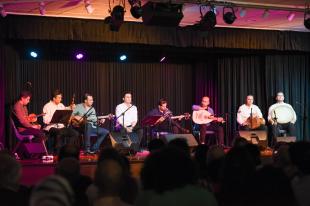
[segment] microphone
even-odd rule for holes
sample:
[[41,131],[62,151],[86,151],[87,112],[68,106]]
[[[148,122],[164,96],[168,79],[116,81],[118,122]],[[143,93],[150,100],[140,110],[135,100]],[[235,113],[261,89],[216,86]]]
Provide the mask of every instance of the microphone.
[[29,81],[27,81],[26,84],[30,86],[31,87],[32,87],[32,83]]

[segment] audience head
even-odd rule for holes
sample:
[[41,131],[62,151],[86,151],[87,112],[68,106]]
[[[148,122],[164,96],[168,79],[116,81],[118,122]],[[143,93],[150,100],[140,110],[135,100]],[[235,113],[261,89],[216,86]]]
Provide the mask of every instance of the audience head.
[[80,152],[78,147],[74,145],[70,144],[67,144],[60,148],[60,149],[58,157],[58,161],[60,161],[65,158],[71,157],[76,159],[79,160],[79,152]]
[[176,147],[170,146],[165,146],[164,148],[156,152],[150,154],[145,161],[143,167],[141,171],[141,178],[143,189],[148,190],[154,190],[159,193],[183,187],[187,185],[193,184],[197,183],[198,177],[198,172],[196,166],[187,153],[180,149]]
[[154,138],[156,139],[153,139],[149,142],[148,147],[149,152],[151,152],[151,153],[160,149],[164,147],[165,145],[164,141],[163,140],[159,138]]
[[168,144],[169,146],[176,147],[185,152],[185,154],[191,155],[190,154],[190,149],[188,145],[187,140],[183,138],[178,138],[171,140]]
[[122,188],[125,181],[125,174],[122,165],[117,161],[113,159],[107,159],[100,162],[97,167],[95,175],[95,185],[98,187],[100,196],[119,196]]
[[7,189],[15,191],[17,190],[19,186],[19,182],[21,175],[21,165],[12,157],[8,154],[2,153],[0,155],[0,188]]
[[221,159],[225,157],[225,153],[222,147],[216,146],[217,145],[210,147],[208,152],[207,155],[206,163],[209,164],[213,162],[214,161]]
[[248,142],[245,138],[241,137],[238,137],[234,139],[233,143],[233,147],[242,147],[248,144]]
[[297,142],[291,145],[290,144],[289,152],[292,163],[298,168],[299,172],[303,175],[309,175],[310,173],[310,142]]
[[130,165],[128,160],[125,156],[121,155],[118,151],[113,148],[106,148],[102,150],[98,158],[98,164],[103,161],[106,160],[111,159],[117,161],[122,167],[125,173],[130,174]]
[[30,198],[30,206],[72,206],[74,203],[74,194],[72,189],[70,185],[66,179],[60,176],[54,175],[47,177],[34,188],[32,194]]
[[80,165],[79,160],[75,159],[77,158],[68,157],[63,159],[58,163],[58,164],[56,168],[56,174],[61,176],[68,180],[71,185],[73,185],[79,179],[80,175]]

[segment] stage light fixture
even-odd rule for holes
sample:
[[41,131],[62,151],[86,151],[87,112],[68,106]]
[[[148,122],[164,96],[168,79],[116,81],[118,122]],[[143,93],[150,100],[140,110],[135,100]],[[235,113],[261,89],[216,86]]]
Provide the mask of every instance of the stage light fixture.
[[121,26],[124,21],[124,17],[125,9],[120,5],[116,5],[111,12],[111,16],[105,18],[105,23],[108,23],[110,26],[110,30],[113,31],[119,31],[119,30]]
[[3,18],[7,16],[7,14],[4,8],[4,5],[0,5],[0,13]]
[[290,12],[288,16],[287,17],[288,21],[290,21],[290,22],[294,19],[295,15],[295,13],[294,12]]
[[128,0],[129,3],[131,7],[130,11],[132,16],[137,19],[139,19],[142,15],[142,10],[141,1],[139,0]]
[[[234,22],[237,18],[234,11],[234,8],[230,6],[224,6],[223,9],[223,19],[225,23],[229,24],[233,24]],[[230,9],[230,11],[226,12],[225,13],[225,9]]]
[[305,11],[304,16],[304,23],[305,29],[306,27],[309,31],[310,29],[310,11],[309,4]]
[[40,2],[39,5],[39,11],[42,16],[44,16],[46,12],[45,3],[44,2]]
[[91,4],[90,0],[84,0],[85,8],[88,14],[92,14],[94,10],[95,10]]
[[160,62],[164,62],[166,58],[164,55],[162,58],[161,56]]
[[[198,25],[199,29],[200,30],[204,31],[213,29],[215,26],[217,22],[216,19],[216,14],[214,12],[214,7],[212,6],[201,5],[200,8],[201,19]],[[207,12],[203,15],[203,8],[205,8],[206,7],[210,7],[209,11]]]
[[124,55],[121,55],[119,59],[122,61],[125,61],[127,58],[127,56],[123,54]]
[[241,8],[240,13],[239,11],[239,16],[243,18],[244,17],[246,16],[247,10],[245,8]]
[[78,54],[77,52],[75,56],[77,60],[80,60],[84,58],[84,54],[80,52],[78,52]]
[[30,54],[31,57],[36,58],[38,57],[38,53],[35,51],[31,51]]

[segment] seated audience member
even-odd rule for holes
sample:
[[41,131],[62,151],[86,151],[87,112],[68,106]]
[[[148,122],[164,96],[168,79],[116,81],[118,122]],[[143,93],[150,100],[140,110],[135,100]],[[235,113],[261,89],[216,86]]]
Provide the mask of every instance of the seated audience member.
[[309,194],[310,188],[310,143],[308,142],[297,142],[291,145],[290,144],[289,152],[292,163],[297,167],[298,173],[292,181],[292,187],[299,206],[309,206],[310,204],[310,198]]
[[32,194],[30,198],[30,206],[73,206],[75,199],[73,191],[70,185],[66,179],[60,176],[54,175],[47,177],[34,188]]
[[112,206],[129,206],[129,204],[122,201],[120,195],[122,188],[122,186],[126,183],[125,179],[126,173],[123,168],[121,164],[117,161],[112,159],[108,159],[99,163],[95,174],[95,185],[97,186],[98,190],[98,197],[94,204],[94,206],[103,206],[107,205]]
[[29,189],[25,187],[20,185],[19,183],[21,175],[21,165],[12,157],[8,154],[4,153],[1,153],[0,156],[0,205],[3,206],[27,206],[29,203],[30,190]]
[[[106,148],[101,151],[101,152],[98,158],[98,160],[97,165],[106,160],[114,160],[120,164],[125,175],[125,184],[123,184],[120,193],[120,197],[122,201],[128,204],[133,204],[135,201],[137,196],[138,190],[138,186],[136,180],[131,176],[130,169],[130,165],[128,159],[124,156],[123,156],[113,148]],[[90,205],[93,205],[95,200],[97,199],[99,194],[98,192],[98,188],[95,184],[91,184],[88,188],[86,192],[89,202]]]
[[165,144],[163,140],[161,139],[153,139],[149,142],[148,147],[148,149],[150,153],[152,153],[159,150],[165,146]]
[[88,187],[92,184],[92,181],[90,177],[86,176],[80,174],[80,165],[79,161],[75,158],[69,157],[67,157],[62,159],[58,162],[55,173],[65,178],[70,184],[74,192],[76,199],[74,206],[83,206],[88,205],[88,199],[86,195],[86,191]]
[[140,206],[140,205],[149,206],[158,205],[165,206],[176,205],[180,206],[187,205],[195,206],[206,205],[218,205],[213,195],[208,191],[196,185],[198,182],[198,173],[194,163],[191,159],[190,156],[183,151],[175,147],[167,146],[159,151],[151,154],[146,160],[143,168],[141,172],[141,178],[143,189],[137,200],[135,205]]

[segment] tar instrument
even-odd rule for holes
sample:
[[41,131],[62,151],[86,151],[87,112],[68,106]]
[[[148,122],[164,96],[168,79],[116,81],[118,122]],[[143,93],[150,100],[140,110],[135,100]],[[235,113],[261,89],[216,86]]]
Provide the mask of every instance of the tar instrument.
[[73,127],[77,128],[85,126],[86,123],[88,122],[93,123],[97,123],[99,127],[100,126],[101,126],[100,120],[105,119],[110,119],[114,118],[114,115],[112,114],[107,114],[109,115],[101,116],[97,116],[97,122],[89,121],[87,121],[87,117],[75,116],[71,119],[71,123]]
[[41,116],[44,116],[45,114],[46,113],[42,113],[38,115],[37,115],[33,113],[31,115],[30,113],[27,117],[26,115],[26,119],[31,123],[33,123],[37,122],[37,118]]
[[257,117],[251,117],[250,115],[246,121],[246,125],[251,129],[255,129],[261,126],[261,125],[265,125],[265,121],[264,118],[262,118],[255,116]]
[[277,123],[283,124],[291,122],[294,118],[294,113],[295,113],[291,106],[284,104],[280,104],[276,106],[275,107],[271,112],[271,116],[273,120]]
[[216,117],[211,114],[211,113],[206,110],[196,110],[198,111],[193,111],[192,118],[193,122],[197,124],[207,124],[213,122],[211,121],[215,121],[218,122],[223,123],[225,122],[223,118],[221,117]]
[[169,111],[167,112],[156,121],[154,125],[157,125],[161,123],[167,119],[168,117],[173,120],[178,119],[180,120],[184,118],[184,119],[188,120],[191,116],[189,113],[185,113],[182,115],[174,116],[170,116],[173,114]]

